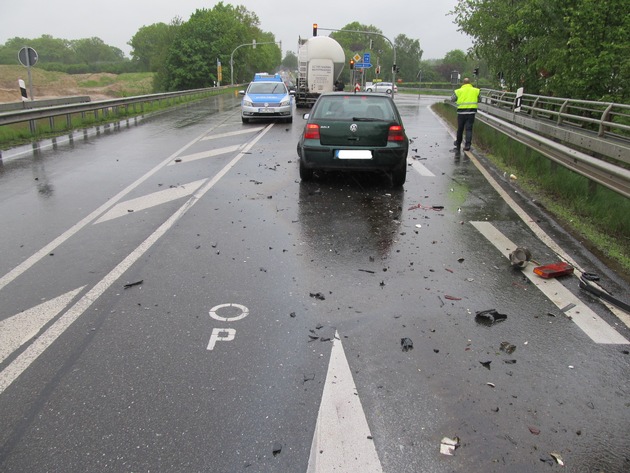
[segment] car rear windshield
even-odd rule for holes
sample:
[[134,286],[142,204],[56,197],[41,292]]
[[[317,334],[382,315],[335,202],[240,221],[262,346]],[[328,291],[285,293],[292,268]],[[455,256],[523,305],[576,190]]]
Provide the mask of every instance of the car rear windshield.
[[250,84],[247,94],[286,94],[286,86],[281,82],[255,82]]
[[396,116],[391,103],[390,99],[370,96],[334,96],[320,97],[316,108],[313,112],[313,118],[318,119],[329,119],[352,120],[356,118],[375,119],[379,119],[389,121],[396,121]]

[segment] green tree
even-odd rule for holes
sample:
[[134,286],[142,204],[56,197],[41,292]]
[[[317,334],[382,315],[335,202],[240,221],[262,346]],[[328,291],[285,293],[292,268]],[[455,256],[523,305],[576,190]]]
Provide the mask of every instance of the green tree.
[[291,51],[287,51],[285,55],[285,57],[282,62],[282,66],[283,66],[288,69],[293,71],[297,69],[298,65],[298,59],[295,53]]
[[[258,43],[275,41],[272,34],[262,32],[258,27],[259,21],[257,16],[242,6],[235,7],[219,2],[211,10],[201,9],[192,14],[190,18],[179,27],[169,50],[162,79],[158,86],[166,90],[182,90],[194,88],[212,86],[217,79],[217,60],[221,61],[223,68],[223,83],[229,82],[230,56],[235,49],[242,44],[250,44],[254,38]],[[250,78],[256,70],[274,70],[281,62],[280,49],[274,44],[260,46],[255,49],[248,47],[239,48],[234,55],[234,83],[239,78]]]
[[158,23],[141,27],[128,43],[132,48],[131,55],[134,62],[138,64],[140,70],[150,72],[156,72],[163,68],[170,47],[175,37],[178,28],[182,23],[181,18],[174,18],[170,24]]
[[75,40],[71,42],[71,46],[76,55],[76,62],[90,65],[99,63],[120,62],[125,61],[124,53],[118,48],[106,44],[99,38],[94,37],[90,38]]
[[491,74],[502,78],[505,86],[513,90],[522,85],[528,93],[540,93],[585,99],[627,102],[629,97],[627,76],[630,71],[630,18],[627,0],[608,0],[604,2],[592,0],[459,0],[453,12],[458,28],[473,38],[475,56],[486,60]]
[[403,81],[408,82],[416,81],[420,70],[421,59],[423,52],[420,46],[419,40],[414,40],[403,34],[401,34],[396,37],[394,42],[396,49],[396,61],[397,65],[400,69],[400,77]]

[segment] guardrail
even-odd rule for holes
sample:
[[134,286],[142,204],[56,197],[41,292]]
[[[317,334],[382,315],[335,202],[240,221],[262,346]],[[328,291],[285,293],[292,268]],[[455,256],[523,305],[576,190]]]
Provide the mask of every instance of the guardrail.
[[226,86],[213,88],[193,89],[185,91],[145,95],[118,99],[113,99],[84,103],[41,108],[0,113],[0,126],[29,121],[31,133],[36,133],[36,120],[48,119],[50,127],[54,130],[54,120],[59,117],[65,117],[67,127],[71,129],[71,120],[73,115],[80,114],[84,117],[87,112],[93,112],[97,120],[99,115],[107,117],[110,112],[116,113],[120,107],[127,109],[132,105],[134,113],[137,113],[136,105],[140,105],[142,113],[144,104],[169,100],[192,95],[205,95],[213,91],[230,88]]
[[521,99],[521,112],[514,112],[517,97],[515,93],[482,89],[478,116],[479,120],[539,152],[550,159],[576,172],[625,196],[630,198],[630,105],[558,98],[524,94]]

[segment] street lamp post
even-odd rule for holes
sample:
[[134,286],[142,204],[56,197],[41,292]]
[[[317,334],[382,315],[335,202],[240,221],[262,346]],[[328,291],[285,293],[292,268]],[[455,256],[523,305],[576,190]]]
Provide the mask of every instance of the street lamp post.
[[255,41],[257,40],[254,40],[250,43],[245,43],[238,46],[233,50],[230,57],[231,75],[231,85],[234,85],[233,72],[233,57],[235,52],[240,48],[246,46],[252,46],[254,49],[257,45],[270,44],[277,44],[279,43],[281,48],[281,41],[277,42],[267,42],[259,43]]

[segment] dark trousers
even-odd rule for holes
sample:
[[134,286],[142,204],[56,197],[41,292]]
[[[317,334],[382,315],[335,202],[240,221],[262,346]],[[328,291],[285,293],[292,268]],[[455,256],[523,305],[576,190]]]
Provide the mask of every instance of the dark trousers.
[[458,126],[457,133],[457,137],[455,145],[456,147],[460,147],[463,141],[464,135],[464,131],[466,132],[465,147],[470,147],[472,142],[473,125],[475,118],[475,113],[458,113],[457,116]]

